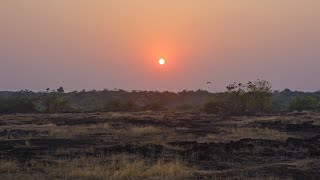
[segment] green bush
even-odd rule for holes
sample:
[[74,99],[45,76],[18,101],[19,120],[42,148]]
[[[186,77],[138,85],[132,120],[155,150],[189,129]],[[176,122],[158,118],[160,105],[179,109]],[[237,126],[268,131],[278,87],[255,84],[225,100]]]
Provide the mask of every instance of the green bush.
[[36,107],[36,101],[34,98],[22,97],[11,97],[7,98],[1,98],[0,101],[0,113],[30,113],[37,112]]
[[130,100],[123,101],[117,100],[113,100],[111,101],[107,101],[104,106],[102,110],[102,111],[113,112],[122,111],[126,111],[130,112],[132,111],[136,111],[138,108],[134,101]]
[[44,111],[47,113],[59,113],[70,112],[71,110],[72,109],[68,100],[62,97],[58,97],[54,95],[49,95],[45,97],[44,96],[43,103],[44,107]]
[[227,91],[223,93],[217,93],[214,97],[204,104],[204,111],[208,113],[230,115],[243,115],[249,113],[263,113],[271,111],[272,107],[271,98],[271,85],[266,81],[259,79],[253,83],[249,81],[246,85],[242,83],[234,83],[227,86]]
[[223,99],[219,98],[220,99],[213,99],[207,100],[209,101],[204,104],[204,111],[209,114],[220,114],[227,113],[228,111],[227,105],[225,101]]
[[215,114],[232,115],[242,115],[246,113],[247,109],[247,103],[246,94],[242,92],[224,92],[226,93],[221,93],[215,96],[205,103],[204,107],[204,111],[207,113]]
[[317,99],[315,97],[311,96],[305,96],[303,97],[294,97],[289,106],[289,110],[292,111],[304,111],[302,110],[314,111],[319,110],[319,103]]

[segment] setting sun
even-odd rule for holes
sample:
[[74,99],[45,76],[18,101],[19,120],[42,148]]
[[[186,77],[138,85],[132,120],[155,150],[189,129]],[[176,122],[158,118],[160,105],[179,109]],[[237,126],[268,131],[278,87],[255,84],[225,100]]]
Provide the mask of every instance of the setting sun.
[[166,63],[165,59],[159,59],[159,63],[160,65],[164,65]]

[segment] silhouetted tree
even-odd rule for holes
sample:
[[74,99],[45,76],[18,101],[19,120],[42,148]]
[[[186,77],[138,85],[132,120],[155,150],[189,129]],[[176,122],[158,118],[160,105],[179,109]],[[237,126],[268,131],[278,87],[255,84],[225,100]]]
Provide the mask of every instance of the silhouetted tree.
[[227,91],[223,93],[220,93],[216,95],[209,101],[205,104],[204,108],[206,112],[216,113],[221,114],[238,115],[242,115],[246,113],[258,113],[265,112],[270,109],[271,105],[271,96],[272,92],[271,90],[271,86],[268,81],[258,80],[254,82],[249,81],[246,85],[242,83],[238,83],[234,82],[226,87]]
[[268,81],[264,80],[259,80],[258,78],[258,80],[252,83],[253,82],[248,82],[247,87],[247,89],[249,97],[249,103],[251,110],[261,113],[271,109],[271,103],[272,87],[270,83]]
[[64,93],[64,88],[60,86],[57,90],[58,93]]

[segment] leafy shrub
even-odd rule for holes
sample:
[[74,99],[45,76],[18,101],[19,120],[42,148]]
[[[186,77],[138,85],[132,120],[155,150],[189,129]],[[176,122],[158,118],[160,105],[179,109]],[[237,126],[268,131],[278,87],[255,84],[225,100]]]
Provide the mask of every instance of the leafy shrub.
[[206,113],[213,114],[222,114],[227,112],[227,105],[223,98],[213,98],[209,100],[204,104],[204,110]]
[[300,111],[307,110],[312,111],[319,110],[319,103],[317,99],[315,97],[311,96],[305,96],[303,97],[294,97],[289,106],[289,110],[292,111]]
[[102,110],[104,111],[111,112],[123,111],[127,111],[131,112],[132,111],[136,111],[138,108],[134,101],[130,100],[124,101],[117,100],[114,100],[106,102]]
[[70,112],[71,110],[72,109],[68,100],[62,97],[58,97],[54,95],[50,95],[46,97],[45,97],[43,101],[44,106],[45,110],[43,110],[47,113],[57,113]]
[[204,111],[208,113],[230,115],[243,115],[249,113],[261,113],[268,112],[272,108],[271,99],[271,85],[266,81],[259,79],[253,83],[249,81],[246,85],[242,83],[234,83],[227,86],[227,91],[223,93],[216,94],[211,100],[204,104]]
[[10,97],[6,98],[1,98],[0,101],[0,113],[31,113],[36,112],[36,107],[35,109],[36,104],[36,100],[34,98],[22,97]]

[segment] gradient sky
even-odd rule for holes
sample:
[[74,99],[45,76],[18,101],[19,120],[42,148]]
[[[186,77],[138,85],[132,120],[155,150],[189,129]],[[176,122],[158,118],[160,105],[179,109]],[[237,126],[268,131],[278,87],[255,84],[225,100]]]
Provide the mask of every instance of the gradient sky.
[[[185,89],[207,89],[206,81],[212,81],[210,91],[224,90],[226,85],[235,81],[243,81],[254,80],[258,78],[270,81],[274,89],[282,89],[287,88],[308,91],[320,90],[320,0],[178,0],[38,0],[0,0],[0,90],[15,90],[26,89],[38,91],[61,86],[68,90],[115,88],[145,90],[164,90],[179,91]],[[157,60],[162,57],[167,60],[166,66],[159,66]]]

